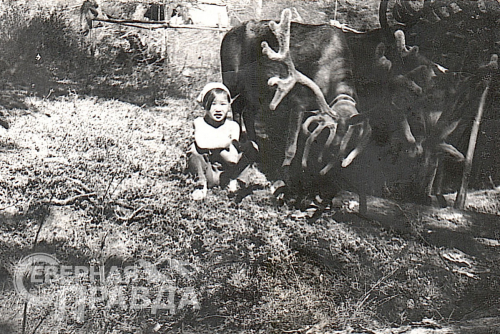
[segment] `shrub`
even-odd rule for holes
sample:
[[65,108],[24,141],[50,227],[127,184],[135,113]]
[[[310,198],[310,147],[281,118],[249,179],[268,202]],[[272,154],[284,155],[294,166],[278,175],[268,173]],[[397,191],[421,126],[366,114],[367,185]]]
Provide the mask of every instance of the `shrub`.
[[52,90],[57,90],[57,80],[66,79],[74,72],[80,72],[83,67],[82,64],[89,64],[90,59],[86,55],[85,46],[79,33],[71,26],[71,22],[64,11],[48,11],[34,6],[12,3],[2,3],[0,18],[0,58],[2,65],[2,80],[10,85],[29,92],[45,96],[49,95]]
[[[83,36],[78,30],[78,11],[61,8],[54,10],[47,10],[40,7],[13,2],[0,4],[0,72],[4,85],[41,96],[60,95],[73,91],[82,94],[88,94],[117,99],[140,105],[150,105],[161,104],[166,97],[189,97],[209,80],[220,80],[218,65],[218,44],[212,41],[218,41],[218,36],[207,34],[201,42],[198,33],[190,32],[182,33],[172,30],[168,31],[170,45],[166,44],[166,32],[162,30],[145,30],[108,23],[94,28],[89,36]],[[196,56],[178,45],[179,39],[189,37],[190,43],[202,52],[201,56]]]

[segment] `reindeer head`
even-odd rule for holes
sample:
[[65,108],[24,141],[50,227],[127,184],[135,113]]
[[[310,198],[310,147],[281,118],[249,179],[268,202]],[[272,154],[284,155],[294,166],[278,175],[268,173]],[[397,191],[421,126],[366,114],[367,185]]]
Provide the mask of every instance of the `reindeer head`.
[[388,86],[387,104],[385,106],[392,116],[395,122],[401,125],[405,138],[412,147],[407,151],[411,157],[419,156],[424,152],[423,142],[427,137],[433,123],[432,119],[438,119],[444,108],[445,101],[452,92],[448,83],[452,77],[445,68],[435,63],[420,53],[417,46],[406,46],[404,33],[399,30],[394,33],[394,44],[391,49],[390,60],[386,58],[385,53],[386,49],[384,44],[380,43],[375,52],[375,68],[386,69]]
[[396,48],[396,53],[393,63],[391,86],[393,93],[391,102],[396,108],[403,109],[434,90],[439,76],[446,73],[447,69],[432,61],[420,54],[418,46],[406,46],[404,31],[399,30],[394,33]]

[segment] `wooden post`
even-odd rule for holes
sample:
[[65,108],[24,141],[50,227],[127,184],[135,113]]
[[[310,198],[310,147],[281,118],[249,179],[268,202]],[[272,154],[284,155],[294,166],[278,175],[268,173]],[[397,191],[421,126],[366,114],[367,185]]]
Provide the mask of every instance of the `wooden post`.
[[461,185],[456,198],[454,206],[457,210],[458,209],[464,210],[467,193],[468,182],[471,174],[472,164],[473,157],[477,140],[478,134],[483,112],[487,94],[489,89],[489,81],[487,81],[485,89],[480,100],[478,111],[473,124],[469,141],[469,143],[465,161],[464,164],[464,169],[462,177]]
[[[165,63],[168,63],[168,59],[167,50],[168,46],[167,39],[167,29],[165,28],[163,30],[162,53],[162,57],[166,60]],[[165,22],[169,23],[169,15],[168,17],[169,12],[167,2],[167,0],[164,0],[164,16]]]
[[91,23],[88,35],[90,41],[91,55],[93,59],[96,55],[96,46],[97,44],[95,40],[93,28],[93,21],[90,21]]

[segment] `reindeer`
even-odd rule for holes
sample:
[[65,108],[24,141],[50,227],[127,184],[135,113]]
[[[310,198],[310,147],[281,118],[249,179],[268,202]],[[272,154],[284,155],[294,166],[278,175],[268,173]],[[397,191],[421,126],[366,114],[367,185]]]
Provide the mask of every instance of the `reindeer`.
[[[385,30],[376,30],[360,36],[348,36],[348,42],[355,55],[355,79],[358,90],[362,93],[358,100],[365,113],[369,115],[371,123],[374,128],[374,139],[388,144],[400,137],[405,148],[404,154],[414,160],[423,160],[422,167],[419,172],[419,182],[418,197],[423,203],[428,203],[433,186],[440,159],[446,154],[461,162],[464,157],[456,148],[446,142],[447,137],[455,130],[459,120],[456,108],[450,109],[449,103],[456,94],[453,85],[453,77],[446,69],[421,54],[417,46],[410,47],[406,45],[404,31],[398,30],[390,37]],[[436,187],[439,202],[443,203],[440,186]],[[374,55],[372,61],[367,61],[366,55]]]
[[[481,93],[481,77],[491,75],[491,71],[498,68],[497,56],[493,55],[489,64],[478,71],[479,75],[465,76],[461,73],[451,72],[421,54],[417,46],[407,47],[403,31],[397,30],[394,34],[394,43],[390,55],[386,57],[385,40],[377,45],[375,53],[379,62],[384,62],[388,70],[385,76],[379,76],[389,88],[378,95],[383,97],[377,111],[368,112],[372,120],[377,118],[372,115],[378,112],[389,114],[392,120],[396,120],[406,142],[409,146],[408,155],[421,161],[421,167],[417,174],[418,181],[417,200],[422,203],[428,205],[432,204],[431,196],[434,192],[441,207],[447,207],[447,202],[442,194],[443,160],[446,156],[459,163],[464,162],[464,155],[455,147],[447,142],[450,135],[457,129],[458,125],[464,121],[472,118],[471,114],[477,108],[476,104]],[[380,87],[385,86],[379,81]]]
[[452,133],[456,132],[457,128],[461,127],[461,135],[466,134],[470,128],[475,114],[478,108],[484,108],[484,101],[486,94],[489,81],[498,68],[498,56],[493,54],[489,63],[479,68],[472,74],[465,74],[458,72],[449,72],[438,75],[430,89],[424,89],[424,98],[415,103],[415,108],[420,115],[422,126],[419,134],[418,144],[422,149],[423,166],[421,179],[424,180],[419,190],[423,204],[430,205],[433,191],[441,207],[447,207],[447,203],[442,193],[443,169],[443,160],[446,156],[459,163],[464,162],[465,157],[456,147],[447,142]]
[[[444,198],[441,194],[439,161],[445,156],[450,156],[456,161],[463,161],[463,155],[454,147],[446,142],[447,138],[455,129],[460,119],[460,111],[464,106],[452,106],[451,102],[458,96],[458,86],[455,81],[455,76],[442,66],[432,61],[421,53],[418,46],[408,46],[403,30],[392,31],[388,24],[386,14],[388,1],[382,0],[380,4],[379,13],[381,28],[361,34],[346,32],[347,43],[353,54],[354,64],[353,68],[354,80],[358,93],[359,108],[370,118],[370,123],[373,128],[372,140],[383,145],[388,144],[394,148],[393,159],[410,159],[414,162],[422,162],[418,172],[419,186],[417,191],[419,200],[428,204],[432,188],[436,188],[438,200],[444,207]],[[401,145],[404,151],[399,151]]]
[[[224,37],[221,48],[221,59],[224,84],[229,88],[233,97],[239,95],[233,106],[233,111],[243,124],[249,137],[256,138],[256,125],[266,132],[261,138],[261,147],[271,146],[270,155],[281,157],[282,176],[287,184],[291,183],[290,168],[296,156],[301,132],[306,136],[303,145],[303,155],[299,160],[302,169],[308,169],[311,148],[326,131],[328,134],[317,160],[323,165],[318,174],[324,176],[337,165],[346,168],[357,157],[369,141],[371,129],[367,119],[356,109],[356,92],[352,80],[352,56],[341,30],[327,25],[314,26],[290,22],[291,13],[288,9],[282,12],[280,23],[265,21],[250,21],[229,31]],[[360,193],[360,211],[366,211],[366,197]],[[275,144],[283,142],[282,135],[286,136],[285,145]],[[277,86],[275,91],[266,87]],[[304,121],[305,113],[310,114]]]

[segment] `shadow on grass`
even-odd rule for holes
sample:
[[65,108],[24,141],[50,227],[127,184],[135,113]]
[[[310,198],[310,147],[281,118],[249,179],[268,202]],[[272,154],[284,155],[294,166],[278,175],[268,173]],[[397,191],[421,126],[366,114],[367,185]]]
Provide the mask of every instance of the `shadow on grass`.
[[[416,235],[431,246],[455,248],[474,256],[480,257],[484,256],[486,246],[477,239],[482,238],[495,240],[498,236],[498,230],[500,226],[500,217],[496,215],[458,210],[452,208],[440,209],[431,207],[407,204],[402,207],[393,202],[373,197],[368,203],[368,213],[360,218],[378,223],[387,230],[391,230],[402,235]],[[345,219],[336,216],[336,218]]]
[[15,326],[7,322],[3,322],[1,323],[0,324],[0,334],[8,334],[15,333]]

